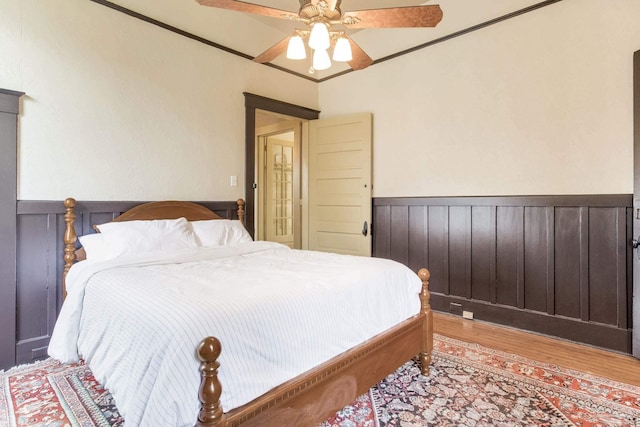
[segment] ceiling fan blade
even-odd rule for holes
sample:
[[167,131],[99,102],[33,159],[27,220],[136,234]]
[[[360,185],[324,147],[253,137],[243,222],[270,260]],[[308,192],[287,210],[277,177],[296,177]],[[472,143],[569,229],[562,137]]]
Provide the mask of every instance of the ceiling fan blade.
[[434,27],[442,20],[443,13],[439,5],[427,5],[423,6],[416,6],[392,8],[376,9],[346,12],[342,20],[344,25],[350,28],[396,28],[419,27]]
[[296,13],[254,4],[235,0],[196,0],[200,5],[224,9],[255,14],[270,17],[285,19],[290,19],[297,20],[298,16]]
[[293,34],[287,37],[271,47],[253,59],[253,61],[260,63],[265,63],[270,62],[280,55],[286,52],[290,38],[296,33],[294,32]]
[[352,60],[348,62],[349,66],[355,71],[363,69],[368,67],[373,63],[373,59],[358,45],[349,37],[346,35],[342,36],[347,38],[351,46],[352,54]]

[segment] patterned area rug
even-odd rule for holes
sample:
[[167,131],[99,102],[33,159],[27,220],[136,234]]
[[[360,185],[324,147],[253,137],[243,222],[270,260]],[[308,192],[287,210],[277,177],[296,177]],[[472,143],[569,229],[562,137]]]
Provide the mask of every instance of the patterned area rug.
[[633,386],[502,352],[436,335],[430,375],[427,379],[419,374],[419,366],[415,360],[408,362],[330,420],[321,427],[355,427],[484,426],[640,426],[640,387]]
[[[321,427],[353,427],[492,426],[640,426],[640,388],[512,355],[436,335],[430,378],[421,377],[416,361],[410,361],[324,423]],[[50,359],[45,361],[18,367],[0,375],[3,390],[0,394],[0,426],[87,426],[123,426],[124,422],[110,394],[99,385],[86,365],[63,366]]]
[[124,420],[120,415],[109,392],[100,386],[87,366],[83,364],[71,365],[63,365],[52,359],[32,364],[16,367],[0,375],[2,386],[0,397],[0,426],[63,427],[72,426],[95,427],[124,426]]

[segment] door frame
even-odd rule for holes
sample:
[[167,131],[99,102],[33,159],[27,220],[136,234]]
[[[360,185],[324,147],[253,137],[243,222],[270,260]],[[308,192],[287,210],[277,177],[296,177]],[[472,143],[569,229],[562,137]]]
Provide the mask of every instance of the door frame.
[[243,92],[245,99],[245,225],[252,238],[255,233],[254,225],[255,217],[255,196],[254,192],[256,185],[256,158],[255,147],[256,133],[255,126],[256,122],[255,115],[257,109],[281,114],[306,120],[311,120],[318,119],[320,111],[253,94],[247,92]]
[[16,359],[16,345],[17,267],[17,163],[18,120],[20,97],[25,93],[0,89],[0,254],[0,310],[0,370],[14,366]]
[[[633,114],[634,138],[633,142],[634,146],[634,172],[633,216],[633,239],[640,239],[640,51],[634,52],[633,63]],[[640,358],[640,247],[632,251],[632,275],[633,279],[632,296],[632,327],[631,331],[632,335],[632,353],[634,357]]]

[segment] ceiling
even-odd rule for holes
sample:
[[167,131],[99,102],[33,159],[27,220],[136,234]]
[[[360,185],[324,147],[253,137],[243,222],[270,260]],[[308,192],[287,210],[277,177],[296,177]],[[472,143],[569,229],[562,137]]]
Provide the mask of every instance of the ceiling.
[[[434,28],[416,28],[347,30],[348,35],[375,61],[381,61],[392,55],[427,46],[443,39],[504,18],[518,19],[519,15],[561,0],[474,0],[470,1],[452,0],[433,0],[425,2],[421,0],[342,0],[342,11],[359,10],[390,7],[412,6],[424,4],[439,4],[443,12],[443,20]],[[203,6],[192,0],[91,0],[111,8],[115,5],[163,23],[251,57],[255,57],[289,35],[297,28],[304,28],[304,23]],[[321,81],[351,70],[346,64],[334,62],[330,69],[309,74],[310,58],[298,61],[290,60],[281,54],[271,64],[312,79]],[[252,3],[298,13],[299,0],[243,0]]]

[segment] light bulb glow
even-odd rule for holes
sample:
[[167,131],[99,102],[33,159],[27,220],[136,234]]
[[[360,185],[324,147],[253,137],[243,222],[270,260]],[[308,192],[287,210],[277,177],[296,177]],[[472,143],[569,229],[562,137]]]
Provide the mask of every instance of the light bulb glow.
[[315,49],[313,57],[313,68],[316,70],[323,70],[328,69],[331,65],[331,61],[327,50],[323,49]]
[[306,59],[306,52],[302,38],[299,36],[294,36],[290,38],[288,45],[286,57],[290,59],[297,60]]
[[350,43],[348,39],[344,37],[341,37],[337,39],[335,47],[333,53],[333,60],[343,62],[347,62],[353,60],[352,53]]
[[330,48],[330,38],[328,30],[327,25],[322,22],[317,22],[313,24],[309,38],[309,47],[315,50],[324,50]]

